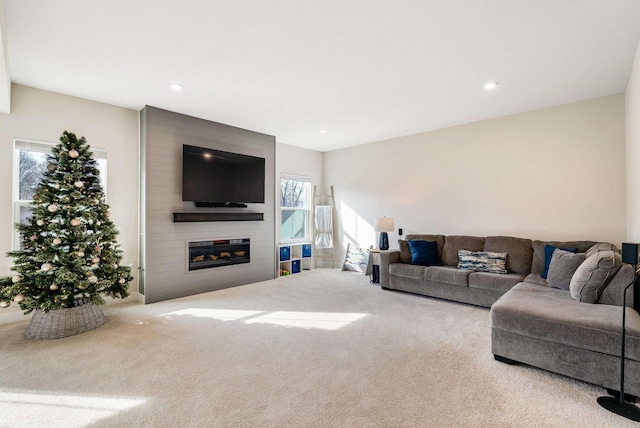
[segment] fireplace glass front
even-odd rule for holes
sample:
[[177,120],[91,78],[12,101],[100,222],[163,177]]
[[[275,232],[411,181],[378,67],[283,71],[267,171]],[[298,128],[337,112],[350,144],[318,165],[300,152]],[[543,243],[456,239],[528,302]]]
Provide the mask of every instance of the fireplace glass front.
[[188,242],[188,270],[191,271],[245,263],[250,263],[250,238],[238,238],[236,239],[225,239],[201,241],[192,241]]

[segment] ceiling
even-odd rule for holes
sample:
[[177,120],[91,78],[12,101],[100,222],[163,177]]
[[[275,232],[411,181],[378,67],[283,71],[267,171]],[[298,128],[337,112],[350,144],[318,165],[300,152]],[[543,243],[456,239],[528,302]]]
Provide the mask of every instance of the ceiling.
[[[306,0],[103,0],[4,0],[6,49],[0,65],[6,61],[11,82],[138,110],[149,105],[276,136],[279,143],[326,151],[623,92],[626,85],[640,36],[640,0]],[[497,89],[487,92],[482,86],[489,81],[499,81]],[[177,81],[185,89],[174,93],[168,85]]]

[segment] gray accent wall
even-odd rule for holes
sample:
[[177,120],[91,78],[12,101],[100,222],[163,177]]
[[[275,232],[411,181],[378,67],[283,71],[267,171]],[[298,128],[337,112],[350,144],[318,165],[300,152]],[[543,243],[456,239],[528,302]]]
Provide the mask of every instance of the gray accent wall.
[[[276,137],[147,106],[140,113],[141,159],[140,292],[145,296],[145,303],[150,303],[276,278],[275,245],[275,138]],[[251,204],[246,208],[196,208],[193,202],[183,202],[181,197],[182,179],[182,148],[183,144],[220,150],[265,158],[265,204]],[[251,238],[251,263],[187,272],[187,241],[192,240],[229,239],[232,238]],[[264,221],[237,221],[173,223],[173,212],[264,212]]]

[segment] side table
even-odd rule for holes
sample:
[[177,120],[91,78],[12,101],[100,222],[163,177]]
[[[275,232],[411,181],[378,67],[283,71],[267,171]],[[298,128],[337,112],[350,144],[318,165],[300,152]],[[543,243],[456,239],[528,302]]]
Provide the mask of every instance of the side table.
[[379,284],[379,276],[380,254],[381,250],[377,249],[369,249],[369,255],[365,274],[371,277],[370,283],[375,284]]

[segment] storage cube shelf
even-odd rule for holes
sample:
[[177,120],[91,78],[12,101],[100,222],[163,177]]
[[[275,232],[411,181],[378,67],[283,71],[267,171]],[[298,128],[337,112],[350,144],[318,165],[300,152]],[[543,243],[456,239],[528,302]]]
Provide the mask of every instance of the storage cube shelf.
[[296,243],[294,244],[280,245],[278,253],[279,257],[278,263],[279,265],[279,276],[285,276],[311,270],[312,268],[312,243]]

